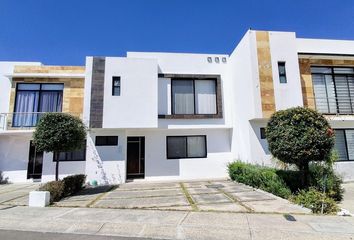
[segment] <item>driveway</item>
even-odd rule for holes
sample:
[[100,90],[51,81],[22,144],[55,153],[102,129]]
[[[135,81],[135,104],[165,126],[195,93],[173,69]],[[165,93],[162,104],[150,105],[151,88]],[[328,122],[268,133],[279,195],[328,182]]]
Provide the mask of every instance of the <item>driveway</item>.
[[39,188],[39,184],[34,183],[30,183],[28,184],[6,184],[0,185],[0,205],[20,205],[24,206],[29,204],[28,203],[29,192],[35,190]]
[[69,207],[113,208],[120,209],[146,209],[192,211],[242,212],[279,213],[309,213],[310,211],[266,192],[241,184],[226,180],[212,180],[208,181],[167,182],[160,183],[144,182],[123,184],[113,190],[111,187],[103,187],[95,189],[88,189],[75,196],[69,197],[55,204],[56,206]]
[[340,207],[345,209],[349,211],[350,211],[350,213],[354,215],[354,182],[347,182],[349,183],[345,183],[342,185],[345,190],[343,200],[339,205]]

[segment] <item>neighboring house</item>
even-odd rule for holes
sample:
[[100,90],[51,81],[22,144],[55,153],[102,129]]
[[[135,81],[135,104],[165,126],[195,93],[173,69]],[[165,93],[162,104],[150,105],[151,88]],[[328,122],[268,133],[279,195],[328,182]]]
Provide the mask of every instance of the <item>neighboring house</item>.
[[172,180],[227,177],[227,163],[236,159],[262,165],[276,165],[267,148],[264,129],[271,114],[278,110],[296,106],[310,107],[325,114],[336,133],[336,146],[340,160],[336,165],[336,170],[347,180],[354,180],[354,41],[306,39],[297,38],[293,32],[271,32],[250,30],[245,35],[231,55],[211,54],[155,53],[128,52],[126,57],[86,57],[86,67],[65,67],[43,66],[39,63],[26,63],[6,62],[0,63],[0,113],[0,169],[13,183],[37,178],[46,181],[54,179],[53,153],[37,153],[30,143],[33,128],[43,112],[66,112],[80,116],[89,127],[86,150],[61,154],[60,176],[78,173],[86,173],[89,180],[96,180],[100,183],[120,183],[129,179]]

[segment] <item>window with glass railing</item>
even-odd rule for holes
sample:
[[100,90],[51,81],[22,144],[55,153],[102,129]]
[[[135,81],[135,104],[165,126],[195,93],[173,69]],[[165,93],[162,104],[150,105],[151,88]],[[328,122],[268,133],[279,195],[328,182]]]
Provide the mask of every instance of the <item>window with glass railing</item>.
[[335,129],[335,149],[337,152],[339,161],[354,161],[354,129]]
[[316,108],[319,112],[323,113],[334,114],[354,114],[354,68],[342,67],[312,67],[311,69],[313,85]]
[[12,127],[32,127],[36,125],[42,113],[47,112],[62,112],[63,93],[64,85],[55,83],[17,83],[16,90],[14,113],[12,123]]

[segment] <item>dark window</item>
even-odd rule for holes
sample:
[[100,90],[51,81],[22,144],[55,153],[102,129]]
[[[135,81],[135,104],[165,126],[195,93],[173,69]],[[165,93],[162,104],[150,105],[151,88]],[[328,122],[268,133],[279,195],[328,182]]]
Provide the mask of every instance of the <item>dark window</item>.
[[266,139],[266,133],[265,128],[260,128],[260,135],[261,139]]
[[354,108],[353,104],[354,100],[354,68],[350,68],[326,67],[311,67],[312,79],[313,83],[314,93],[316,108],[319,112],[323,113],[334,114],[354,114]]
[[354,129],[336,129],[335,132],[335,148],[338,154],[339,159],[337,160],[342,161],[354,161]]
[[112,80],[112,95],[115,96],[120,96],[121,85],[120,78],[121,77],[113,77]]
[[55,153],[54,152],[53,161],[56,162],[58,158],[59,160],[60,161],[85,161],[86,159],[86,142],[82,149],[74,151],[66,152],[60,152],[59,155]]
[[118,136],[96,136],[96,138],[95,145],[98,146],[114,146],[118,145]]
[[286,73],[285,62],[278,62],[278,66],[279,78],[280,83],[287,83]]
[[207,157],[206,135],[201,135],[203,136],[167,136],[167,158],[169,159],[192,158],[203,158]]
[[38,121],[43,113],[48,112],[62,112],[63,93],[64,85],[60,83],[17,83],[16,88],[16,93],[14,111],[12,122],[12,127],[32,127],[36,126]]
[[172,90],[172,114],[217,114],[216,79],[190,79],[176,78],[171,80]]

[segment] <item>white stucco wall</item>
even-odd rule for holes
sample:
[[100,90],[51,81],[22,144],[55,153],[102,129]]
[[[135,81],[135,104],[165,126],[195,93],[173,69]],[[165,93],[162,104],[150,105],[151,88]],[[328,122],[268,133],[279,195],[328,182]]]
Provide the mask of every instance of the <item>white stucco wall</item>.
[[310,53],[331,54],[337,54],[354,55],[354,41],[342,40],[317,39],[298,38],[296,39],[297,51],[300,53]]
[[[269,36],[271,57],[272,67],[273,81],[275,102],[276,106],[276,110],[283,110],[292,107],[303,106],[302,92],[301,85],[300,74],[297,51],[296,44],[296,38],[295,33],[289,32],[269,32]],[[286,74],[287,79],[287,83],[280,83],[279,76],[278,66],[278,62],[285,62]]]
[[[153,59],[135,59],[111,57],[106,57],[105,70],[104,95],[103,120],[103,128],[157,128],[158,110],[158,98],[157,94],[158,90],[158,80],[157,82],[158,72],[157,61]],[[121,92],[120,96],[112,96],[112,76],[121,76]]]

